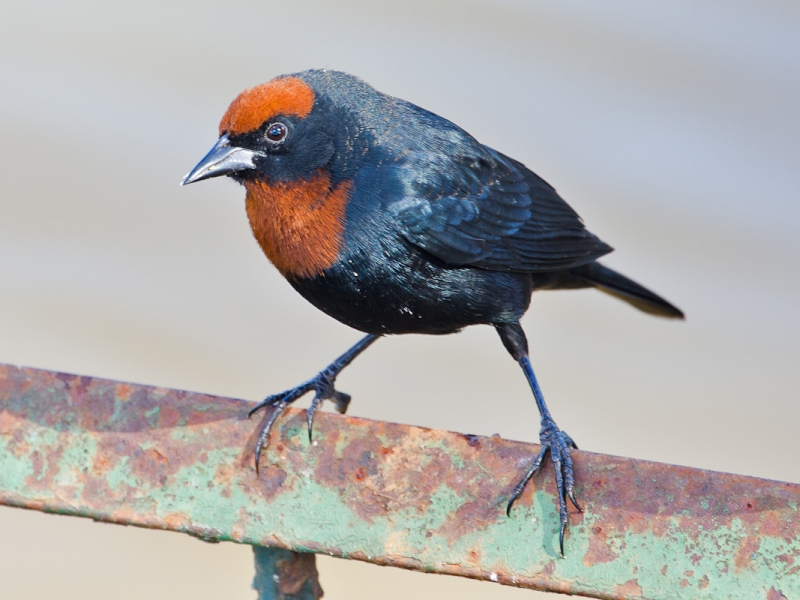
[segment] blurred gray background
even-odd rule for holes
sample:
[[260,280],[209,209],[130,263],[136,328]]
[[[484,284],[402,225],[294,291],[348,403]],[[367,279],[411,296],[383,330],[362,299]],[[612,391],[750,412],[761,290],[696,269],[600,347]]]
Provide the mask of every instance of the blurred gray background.
[[[689,316],[685,323],[653,319],[594,291],[539,293],[525,319],[535,367],[555,418],[585,450],[800,482],[800,374],[800,4],[786,0],[678,0],[668,3],[591,0],[347,2],[39,2],[2,0],[0,18],[0,361],[257,400],[308,378],[360,336],[302,301],[262,256],[247,226],[241,187],[221,179],[182,189],[177,182],[215,142],[218,119],[238,92],[280,74],[318,66],[343,70],[457,122],[480,140],[522,161],[558,188],[594,232],[618,250],[605,261],[679,305]],[[0,510],[0,596],[10,599],[251,599],[252,558],[249,547],[205,544],[187,537],[4,508]],[[381,340],[340,377],[340,388],[353,394],[352,415],[535,442],[539,417],[524,378],[489,327],[443,338],[412,336]],[[429,576],[323,557],[318,561],[327,598],[537,598],[545,595],[448,577]]]

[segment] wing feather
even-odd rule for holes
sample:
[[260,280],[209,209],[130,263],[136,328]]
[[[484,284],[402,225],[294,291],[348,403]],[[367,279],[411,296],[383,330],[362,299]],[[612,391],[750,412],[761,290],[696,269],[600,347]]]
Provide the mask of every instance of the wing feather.
[[411,243],[451,265],[470,265],[485,269],[524,272],[538,272],[565,269],[592,262],[613,249],[586,230],[578,214],[556,193],[555,189],[520,163],[484,146],[480,146],[470,155],[447,157],[419,153],[406,158],[401,168],[405,197],[388,206],[396,219],[400,233]]

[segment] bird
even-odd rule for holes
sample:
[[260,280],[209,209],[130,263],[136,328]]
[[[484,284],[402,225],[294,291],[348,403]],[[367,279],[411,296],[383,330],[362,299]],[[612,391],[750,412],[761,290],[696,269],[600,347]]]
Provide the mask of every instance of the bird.
[[567,499],[580,511],[571,451],[578,448],[572,438],[557,426],[547,406],[529,358],[528,343],[520,322],[536,290],[595,288],[654,316],[683,319],[684,314],[667,300],[597,261],[613,249],[587,230],[581,218],[547,182],[519,162],[483,144],[453,122],[402,99],[381,93],[358,77],[335,70],[316,69],[280,76],[239,93],[221,119],[217,143],[181,181],[181,186],[224,175],[244,186],[246,212],[254,237],[266,256],[296,291],[322,312],[366,335],[314,377],[296,387],[265,398],[250,411],[250,416],[270,406],[273,410],[259,432],[255,450],[256,470],[273,425],[291,403],[309,392],[315,393],[306,417],[310,438],[315,414],[326,399],[342,414],[347,410],[351,397],[335,388],[336,379],[343,369],[381,337],[402,334],[451,334],[473,325],[493,325],[510,356],[520,365],[540,413],[539,452],[508,497],[506,515],[549,455],[555,471],[559,513],[559,547],[562,558],[569,517]]

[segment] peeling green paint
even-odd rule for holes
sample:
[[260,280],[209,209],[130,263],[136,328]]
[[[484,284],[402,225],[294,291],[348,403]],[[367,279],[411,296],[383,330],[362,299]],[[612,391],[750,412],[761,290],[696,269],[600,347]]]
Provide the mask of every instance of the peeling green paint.
[[188,533],[206,540],[238,542],[346,557],[429,572],[456,574],[518,586],[604,598],[775,600],[800,597],[800,486],[579,452],[574,453],[580,493],[586,513],[572,515],[564,560],[557,551],[558,514],[550,470],[536,476],[508,519],[504,512],[508,492],[538,448],[532,445],[343,417],[324,412],[318,416],[313,443],[308,442],[303,411],[290,410],[275,427],[256,479],[252,450],[257,423],[246,419],[247,402],[0,366],[0,503]]

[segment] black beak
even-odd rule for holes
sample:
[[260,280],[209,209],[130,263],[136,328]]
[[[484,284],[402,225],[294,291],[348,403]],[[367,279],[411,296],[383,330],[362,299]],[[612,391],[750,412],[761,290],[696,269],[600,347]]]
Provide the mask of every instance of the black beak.
[[203,159],[181,180],[181,185],[185,185],[206,179],[230,174],[255,168],[254,158],[261,154],[247,149],[231,145],[227,135],[223,135]]

